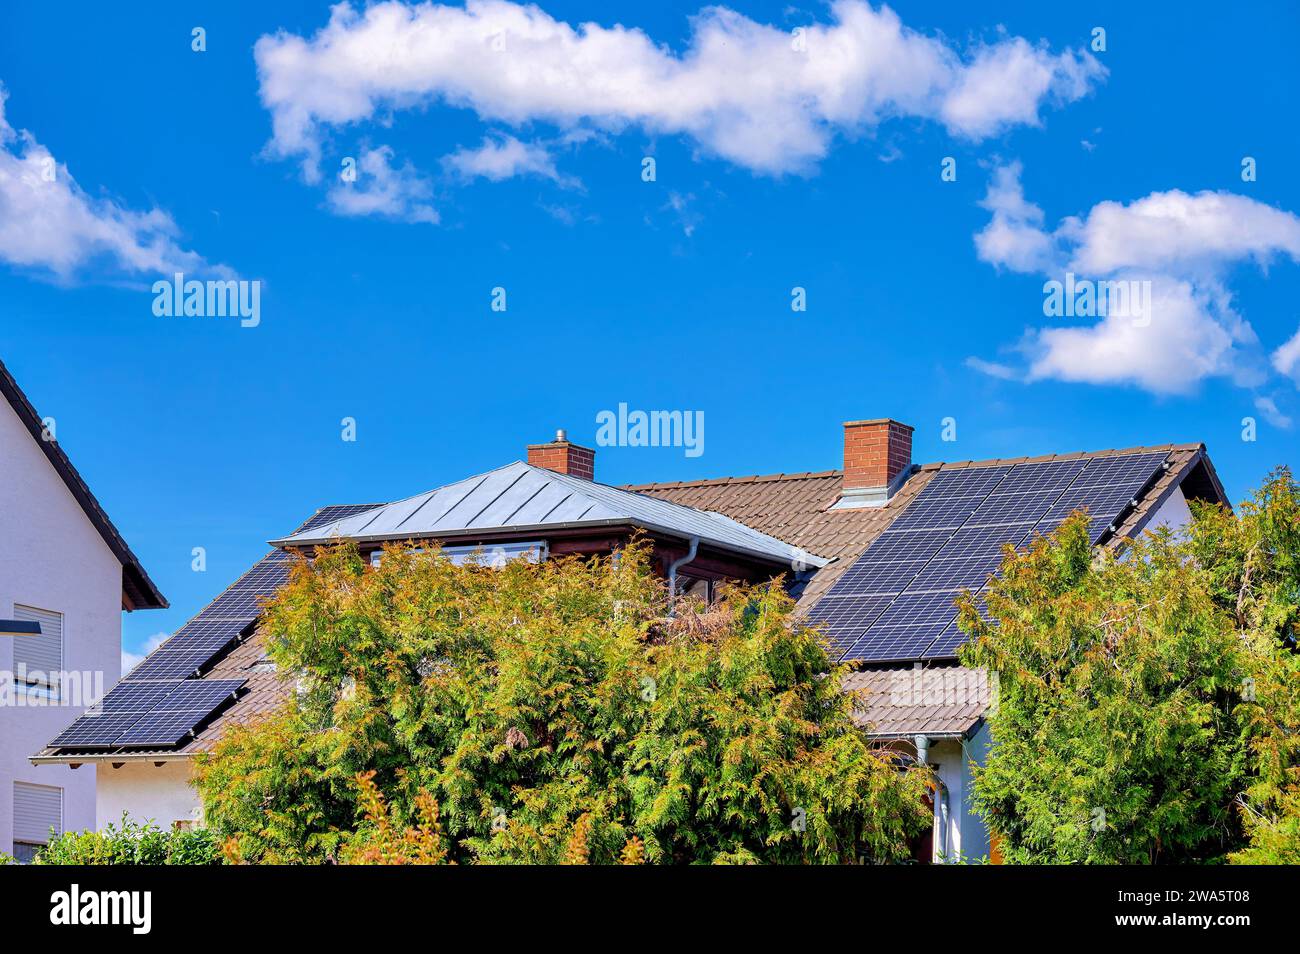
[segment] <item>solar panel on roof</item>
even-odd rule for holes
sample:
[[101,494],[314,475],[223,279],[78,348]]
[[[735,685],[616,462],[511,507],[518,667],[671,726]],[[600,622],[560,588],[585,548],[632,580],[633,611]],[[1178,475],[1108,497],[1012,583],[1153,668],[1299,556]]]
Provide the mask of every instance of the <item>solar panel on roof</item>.
[[165,698],[174,688],[173,682],[159,682],[137,683],[121,682],[116,685],[93,707],[85,715],[93,715],[98,712],[147,711]]
[[889,529],[897,531],[936,528],[955,528],[961,526],[981,501],[982,497],[958,497],[950,498],[936,496],[920,498],[908,507],[900,517],[895,520]]
[[175,742],[155,742],[157,725],[167,726],[161,735],[171,734],[170,726],[178,721],[190,721],[192,728],[220,710],[244,684],[244,680],[169,680],[143,683],[119,683],[96,705],[81,716],[50,744],[57,747],[111,747],[130,744],[150,744],[167,745]]
[[202,615],[209,618],[225,617],[230,618],[243,618],[247,623],[260,615],[262,603],[287,582],[289,574],[288,559],[279,550],[263,559],[226,590],[204,610]]
[[951,496],[983,496],[993,491],[994,487],[1012,471],[1012,465],[998,466],[962,468],[940,471],[923,490],[932,490]]
[[123,733],[137,722],[143,714],[139,712],[127,712],[125,713],[107,713],[94,717],[87,714],[80,717],[67,729],[52,741],[51,745],[57,747],[92,747],[111,746]]
[[121,746],[133,746],[164,747],[173,746],[185,740],[211,713],[206,709],[196,709],[160,713],[146,718],[124,732],[115,744]]
[[214,707],[231,698],[244,683],[244,680],[223,680],[204,679],[200,680],[186,680],[176,685],[160,704],[154,707],[154,711],[184,710]]
[[854,564],[839,580],[839,596],[896,594],[906,588],[908,584],[927,564],[923,561],[901,561],[896,563]]
[[843,658],[874,662],[885,662],[917,659],[944,628],[944,623],[913,627],[904,627],[884,629],[871,628],[868,633],[858,638],[845,654]]
[[971,515],[966,526],[976,526],[1038,522],[1051,507],[1059,495],[1059,491],[1050,491],[1043,493],[1008,494],[994,494],[984,499]]
[[1050,492],[1064,489],[1083,471],[1086,462],[1083,458],[1074,460],[1019,464],[997,486],[992,492],[997,494]]
[[987,579],[999,566],[1000,558],[983,558],[971,560],[936,560],[929,563],[913,580],[909,589],[914,591],[977,589],[983,586]]
[[979,592],[999,566],[1004,545],[1021,546],[1035,533],[1048,532],[1073,510],[1085,505],[1093,516],[1090,526],[1091,541],[1098,542],[1160,468],[1166,455],[1153,453],[955,469],[936,473],[897,520],[868,547],[808,616],[822,628],[832,647],[848,645],[841,658],[880,661],[951,657],[965,637],[955,626],[955,598],[963,589],[975,590],[980,611],[986,615]]
[[208,650],[160,649],[155,651],[128,673],[125,680],[133,682],[149,680],[165,680],[185,678],[196,674],[214,654]]
[[859,558],[859,562],[868,563],[926,560],[939,550],[952,535],[952,530],[919,530],[915,531],[887,531],[875,539]]
[[363,505],[337,505],[323,508],[295,531],[297,533],[312,529],[384,506],[384,504],[367,504]]

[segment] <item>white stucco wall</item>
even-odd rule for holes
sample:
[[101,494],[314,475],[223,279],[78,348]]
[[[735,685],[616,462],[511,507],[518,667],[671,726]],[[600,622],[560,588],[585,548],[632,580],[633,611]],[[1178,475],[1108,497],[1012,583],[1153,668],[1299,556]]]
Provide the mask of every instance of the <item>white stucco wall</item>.
[[1191,512],[1185,497],[1180,487],[1175,489],[1161,506],[1147,525],[1147,529],[1153,530],[1160,526],[1166,526],[1175,531],[1179,530],[1188,524],[1191,520]]
[[[15,602],[64,614],[64,669],[100,674],[104,690],[120,677],[122,567],[8,403],[0,399],[0,617],[13,618]],[[38,708],[20,707],[10,702],[0,706],[0,853],[12,851],[13,781],[62,787],[64,830],[91,828],[95,820],[95,767],[87,765],[75,770],[63,765],[33,766],[28,759],[82,712],[84,705],[56,705]],[[8,680],[13,670],[13,641],[0,636],[0,672]]]
[[120,822],[124,813],[137,822],[153,821],[159,828],[170,829],[175,821],[199,821],[201,817],[200,801],[190,782],[190,763],[186,761],[169,761],[156,766],[153,762],[130,762],[115,768],[109,763],[100,764],[98,772],[97,827]]
[[936,773],[947,794],[947,820],[943,820],[943,797],[936,797],[934,811],[933,861],[942,862],[945,857],[976,862],[989,853],[988,831],[974,809],[972,800],[973,788],[972,765],[984,759],[988,745],[988,731],[983,725],[973,737],[966,740],[944,739],[933,741],[928,754],[928,762],[936,767]]

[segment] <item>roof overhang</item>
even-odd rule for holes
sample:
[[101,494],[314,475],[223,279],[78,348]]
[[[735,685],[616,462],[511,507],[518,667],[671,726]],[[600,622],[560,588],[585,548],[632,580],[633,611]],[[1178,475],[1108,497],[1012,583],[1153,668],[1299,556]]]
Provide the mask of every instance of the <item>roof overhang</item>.
[[73,766],[102,763],[152,763],[190,760],[195,753],[174,751],[158,752],[104,752],[101,751],[77,754],[53,753],[42,752],[29,757],[28,761],[33,765],[54,764],[67,764]]
[[[586,521],[558,522],[446,531],[430,536],[385,533],[353,535],[346,538],[360,544],[477,540],[492,541],[530,537],[544,537],[560,532],[621,529],[631,531],[641,530],[659,538],[689,543],[690,537],[679,530],[668,528],[646,521],[634,521],[618,518]],[[708,549],[726,553],[771,566],[790,567],[791,561],[778,560],[772,555],[714,539],[700,540]],[[270,545],[282,549],[326,545],[335,542],[340,538],[324,536],[304,539],[285,538],[269,541]],[[811,554],[799,552],[792,546],[791,557],[797,556],[806,568],[815,569],[825,566],[829,561]]]

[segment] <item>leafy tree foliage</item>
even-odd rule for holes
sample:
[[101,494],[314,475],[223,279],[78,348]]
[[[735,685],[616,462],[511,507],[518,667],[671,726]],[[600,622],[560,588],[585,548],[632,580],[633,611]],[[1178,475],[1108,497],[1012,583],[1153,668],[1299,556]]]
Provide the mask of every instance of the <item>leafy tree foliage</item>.
[[1300,655],[1296,654],[1300,623],[1300,490],[1288,469],[1277,470],[1253,499],[1242,504],[1239,518],[1220,508],[1200,509],[1188,548],[1197,564],[1204,568],[1214,600],[1232,620],[1241,637],[1251,668],[1242,715],[1246,722],[1251,761],[1249,785],[1237,800],[1250,843],[1231,857],[1241,863],[1300,864]]
[[499,569],[454,564],[436,554],[391,547],[374,568],[347,543],[298,566],[264,618],[270,655],[299,688],[281,712],[229,733],[197,772],[208,821],[225,840],[230,858],[254,862],[664,863],[831,862],[905,859],[907,838],[924,824],[924,774],[898,766],[869,744],[851,722],[849,699],[814,633],[791,623],[792,602],[778,585],[732,589],[714,609],[685,608],[669,619],[667,596],[639,545],[608,559],[514,561]]
[[34,864],[41,865],[209,865],[222,863],[219,842],[210,831],[201,828],[186,830],[162,830],[152,823],[138,824],[124,815],[120,824],[110,823],[99,831],[66,832],[54,838],[37,855]]
[[1300,512],[1295,481],[1283,468],[1236,515],[1225,508],[1196,506],[1192,524],[1177,537],[1164,530],[1146,534],[1121,555],[1090,550],[1086,516],[1079,513],[1023,554],[1007,550],[1000,579],[989,588],[987,622],[969,597],[962,602],[961,625],[974,637],[963,652],[966,665],[987,667],[995,680],[997,702],[988,716],[993,745],[985,766],[976,769],[975,804],[999,837],[1007,861],[1023,863],[1168,863],[1296,860],[1300,851],[1300,673],[1294,648],[1300,609]]

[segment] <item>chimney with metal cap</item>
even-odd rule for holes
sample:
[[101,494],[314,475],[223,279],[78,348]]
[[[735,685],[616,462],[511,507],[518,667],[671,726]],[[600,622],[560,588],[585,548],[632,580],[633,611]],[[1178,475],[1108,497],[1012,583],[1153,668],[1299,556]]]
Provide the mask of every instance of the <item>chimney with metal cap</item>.
[[558,429],[553,443],[527,445],[527,462],[531,465],[587,480],[594,480],[594,450],[568,441],[565,429]]
[[896,493],[913,470],[911,456],[913,427],[887,418],[844,423],[844,464],[841,496],[834,509],[882,506]]

